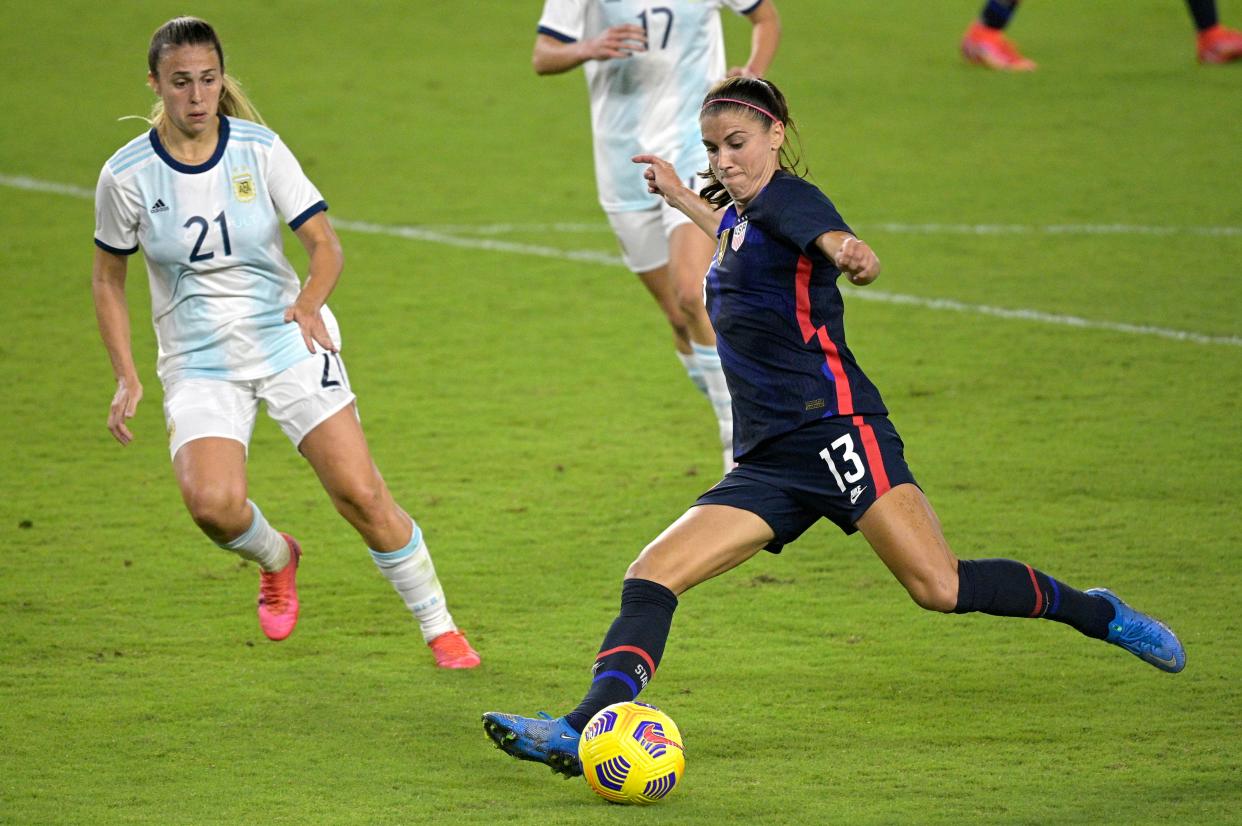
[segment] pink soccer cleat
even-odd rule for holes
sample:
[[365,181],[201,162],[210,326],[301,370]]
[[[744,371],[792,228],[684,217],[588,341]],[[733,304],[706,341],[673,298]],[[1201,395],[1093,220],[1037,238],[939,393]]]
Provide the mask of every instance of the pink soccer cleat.
[[995,70],[1021,72],[1033,71],[1037,68],[1037,64],[1023,56],[1012,42],[1008,40],[1000,30],[991,28],[976,20],[968,28],[961,43],[961,50],[964,56],[969,62]]
[[437,667],[447,669],[469,669],[478,666],[481,662],[481,657],[471,646],[463,633],[458,630],[443,633],[431,640],[428,644],[434,654]]
[[261,629],[270,640],[279,641],[288,637],[293,631],[298,619],[299,607],[295,580],[301,554],[300,546],[292,536],[281,533],[290,550],[290,562],[278,572],[260,571],[260,587],[258,601],[258,616]]
[[1199,34],[1197,42],[1197,55],[1199,63],[1210,64],[1221,64],[1242,59],[1242,32],[1217,24]]

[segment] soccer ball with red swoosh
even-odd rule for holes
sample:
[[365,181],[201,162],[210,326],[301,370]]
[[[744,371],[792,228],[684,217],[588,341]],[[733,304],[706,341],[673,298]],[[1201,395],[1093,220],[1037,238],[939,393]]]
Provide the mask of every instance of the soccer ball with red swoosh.
[[664,799],[675,787],[684,773],[685,763],[683,740],[677,727],[670,717],[654,706],[638,702],[623,702],[608,706],[593,716],[584,729],[579,742],[579,754],[585,779],[592,790],[610,802],[632,804],[650,804]]

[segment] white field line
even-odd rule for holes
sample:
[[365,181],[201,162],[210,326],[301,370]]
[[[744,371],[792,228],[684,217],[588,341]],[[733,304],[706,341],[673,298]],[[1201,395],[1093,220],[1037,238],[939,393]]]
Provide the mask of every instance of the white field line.
[[14,176],[0,174],[0,184],[12,188],[40,192],[45,192],[83,198],[94,199],[94,191],[85,188],[67,184],[63,184],[35,179],[24,176]]
[[1167,236],[1242,237],[1242,227],[1230,226],[1158,226],[1123,224],[1052,224],[1048,225],[927,223],[919,224],[884,222],[864,223],[869,230],[902,234],[1008,235],[1132,235]]
[[[548,246],[499,240],[478,236],[482,235],[608,232],[604,223],[482,224],[476,225],[403,226],[339,219],[332,221],[335,227],[348,231],[401,238],[462,248],[622,267],[620,256],[593,250],[567,250]],[[1155,326],[1096,320],[1029,309],[1013,309],[843,286],[842,291],[854,299],[981,315],[1054,325],[1156,337],[1199,344],[1242,347],[1242,337],[1212,335]],[[1242,227],[1166,227],[1117,224],[1099,225],[991,225],[874,223],[866,226],[873,229],[903,233],[1008,234],[1088,235],[1095,234],[1187,235],[1219,237],[1242,236]],[[0,186],[29,191],[43,192],[93,200],[94,192],[86,188],[20,176],[0,174]]]
[[851,298],[886,303],[916,306],[929,309],[952,311],[1092,330],[1098,330],[1156,337],[1199,344],[1210,344],[1242,347],[1242,336],[1217,336],[1188,331],[1153,326],[1096,320],[1067,315],[1048,313],[1036,310],[1006,308],[960,302],[950,299],[938,299],[868,290],[842,284],[842,292]]
[[[1000,235],[1040,235],[1061,236],[1126,235],[1159,236],[1242,237],[1242,226],[1166,226],[1123,224],[1056,224],[1042,225],[1008,224],[920,223],[881,222],[856,222],[856,226],[872,231],[899,234]],[[611,232],[606,222],[501,223],[470,225],[457,224],[425,225],[426,229],[439,232],[480,236],[515,234],[556,234],[606,233]]]
[[385,235],[464,248],[550,258],[561,260],[608,265],[623,266],[619,255],[592,250],[567,250],[547,246],[482,238],[463,237],[436,229],[420,227],[387,225],[333,218],[333,226],[339,229],[370,234]]

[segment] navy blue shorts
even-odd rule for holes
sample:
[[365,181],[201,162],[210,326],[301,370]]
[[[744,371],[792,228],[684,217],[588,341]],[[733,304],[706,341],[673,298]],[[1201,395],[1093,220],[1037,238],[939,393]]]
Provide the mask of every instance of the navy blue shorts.
[[887,416],[851,416],[823,419],[763,443],[745,455],[737,467],[697,500],[695,505],[710,504],[728,505],[755,513],[771,527],[776,537],[765,548],[778,554],[785,545],[795,540],[822,517],[830,520],[848,535],[856,531],[856,522],[877,499],[894,486],[916,482],[905,461],[903,442]]

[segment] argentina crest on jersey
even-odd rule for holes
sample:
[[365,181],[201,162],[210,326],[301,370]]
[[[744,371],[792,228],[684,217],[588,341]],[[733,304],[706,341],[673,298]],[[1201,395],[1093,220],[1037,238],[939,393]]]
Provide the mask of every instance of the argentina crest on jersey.
[[733,251],[737,252],[743,244],[748,226],[748,219],[744,218],[737,224],[733,227],[730,245]]
[[232,177],[234,195],[239,202],[246,203],[253,201],[256,197],[257,193],[255,187],[253,177],[250,171],[246,169],[240,169]]

